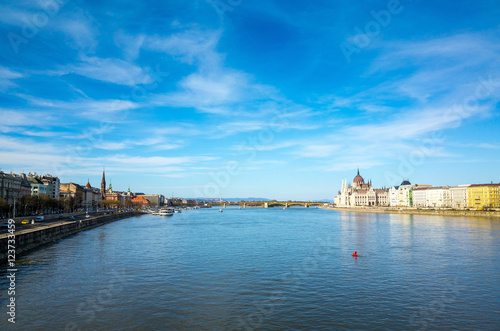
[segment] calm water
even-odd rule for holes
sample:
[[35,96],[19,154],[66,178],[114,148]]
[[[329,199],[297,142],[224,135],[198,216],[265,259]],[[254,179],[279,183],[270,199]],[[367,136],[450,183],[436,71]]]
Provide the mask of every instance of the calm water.
[[[27,330],[43,329],[200,330],[305,330],[365,329],[420,330],[427,329],[496,330],[500,329],[500,221],[470,218],[453,218],[400,215],[343,213],[318,209],[235,209],[219,213],[217,209],[186,211],[168,218],[147,215],[120,221],[78,234],[36,251],[18,261],[17,286],[17,328]],[[3,308],[7,301],[5,271],[2,273],[0,298]],[[0,329],[8,329],[4,308]],[[356,259],[350,256],[355,249],[360,256]]]

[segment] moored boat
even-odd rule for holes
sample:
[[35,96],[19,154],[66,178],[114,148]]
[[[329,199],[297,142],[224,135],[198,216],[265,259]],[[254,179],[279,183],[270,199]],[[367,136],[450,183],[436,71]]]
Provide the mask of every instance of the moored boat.
[[161,216],[172,216],[174,214],[174,210],[171,208],[163,208],[159,210],[158,215]]

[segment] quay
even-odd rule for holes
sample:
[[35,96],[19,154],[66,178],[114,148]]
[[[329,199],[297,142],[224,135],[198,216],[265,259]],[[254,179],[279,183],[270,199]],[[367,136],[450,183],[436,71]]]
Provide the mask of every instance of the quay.
[[[38,248],[44,245],[61,239],[79,232],[87,230],[115,221],[143,214],[142,212],[132,211],[128,212],[109,212],[87,218],[81,218],[73,220],[65,220],[53,222],[43,222],[37,223],[35,227],[20,227],[16,220],[15,243],[15,251],[16,259],[20,256],[30,251]],[[0,235],[0,264],[6,263],[8,256],[8,239],[9,233],[4,230]]]
[[401,214],[423,215],[446,216],[471,217],[479,217],[496,218],[500,219],[500,211],[490,211],[466,210],[434,209],[436,210],[427,209],[405,208],[383,208],[371,207],[365,208],[335,207],[321,207],[324,209],[334,210],[344,212],[380,213]]

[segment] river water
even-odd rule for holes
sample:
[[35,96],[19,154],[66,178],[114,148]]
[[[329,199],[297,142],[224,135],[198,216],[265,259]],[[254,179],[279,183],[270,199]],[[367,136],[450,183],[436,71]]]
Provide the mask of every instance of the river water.
[[[16,330],[47,330],[238,330],[335,330],[339,329],[400,330],[434,330],[439,329],[500,330],[500,221],[476,218],[351,213],[309,208],[271,209],[229,208],[222,213],[215,209],[185,211],[169,218],[147,215],[122,220],[80,233],[39,249],[18,260],[16,279]],[[0,330],[13,329],[7,321],[7,286],[6,271],[2,270],[0,299],[3,307]],[[356,249],[359,258],[350,256]]]

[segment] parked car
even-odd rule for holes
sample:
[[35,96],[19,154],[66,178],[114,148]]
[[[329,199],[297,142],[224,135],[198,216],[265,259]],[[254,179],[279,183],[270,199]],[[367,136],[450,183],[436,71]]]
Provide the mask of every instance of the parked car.
[[44,220],[44,216],[37,216],[36,219],[37,222],[43,222]]

